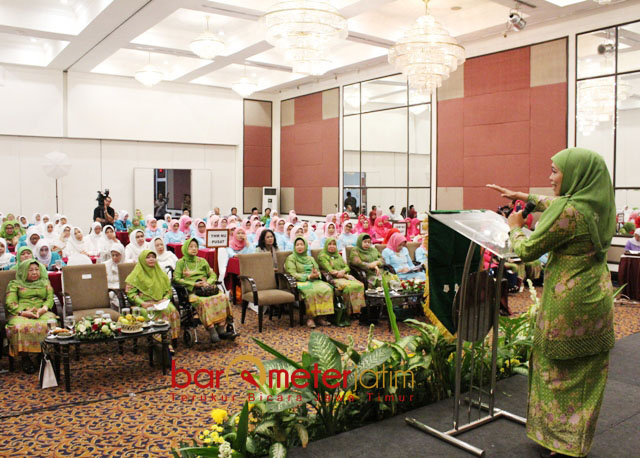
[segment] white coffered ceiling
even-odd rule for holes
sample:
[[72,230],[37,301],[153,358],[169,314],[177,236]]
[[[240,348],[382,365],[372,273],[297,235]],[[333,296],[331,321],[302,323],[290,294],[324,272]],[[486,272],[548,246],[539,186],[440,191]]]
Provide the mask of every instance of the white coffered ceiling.
[[[294,73],[279,51],[266,43],[260,17],[275,0],[0,0],[0,63],[31,65],[72,72],[90,72],[130,77],[150,61],[164,73],[166,80],[187,83],[228,87],[245,75],[256,80],[259,90],[271,91],[297,85],[305,76]],[[423,0],[331,0],[348,20],[349,37],[332,50],[329,74],[386,62],[387,50],[424,11]],[[463,43],[500,33],[504,30],[508,14],[515,4],[514,0],[430,0],[431,13]],[[582,0],[564,7],[545,0],[527,0],[520,8],[530,25],[568,16],[586,10],[600,8],[593,0]],[[190,42],[204,30],[208,16],[211,32],[218,33],[225,42],[224,54],[213,61],[199,59],[189,49]]]

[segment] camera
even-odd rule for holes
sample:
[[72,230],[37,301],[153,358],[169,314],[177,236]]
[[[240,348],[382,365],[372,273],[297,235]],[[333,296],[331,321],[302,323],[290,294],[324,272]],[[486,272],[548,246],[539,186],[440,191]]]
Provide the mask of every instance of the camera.
[[101,207],[102,206],[104,205],[104,201],[109,195],[109,189],[105,189],[102,193],[99,189],[97,192],[98,196],[96,199]]

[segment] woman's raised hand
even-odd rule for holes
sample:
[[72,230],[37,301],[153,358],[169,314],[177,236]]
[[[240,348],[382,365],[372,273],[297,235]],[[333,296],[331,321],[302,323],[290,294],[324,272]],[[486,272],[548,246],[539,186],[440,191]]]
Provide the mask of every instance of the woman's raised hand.
[[513,191],[495,184],[488,184],[485,186],[502,194],[501,196],[510,200],[518,200],[516,199],[526,200],[526,197],[522,198],[523,193],[517,192],[518,191]]

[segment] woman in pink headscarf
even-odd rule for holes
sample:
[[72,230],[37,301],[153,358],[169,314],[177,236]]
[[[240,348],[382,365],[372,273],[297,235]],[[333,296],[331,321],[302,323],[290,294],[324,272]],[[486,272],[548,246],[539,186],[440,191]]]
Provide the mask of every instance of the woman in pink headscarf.
[[395,269],[396,273],[401,280],[414,279],[425,281],[426,277],[425,272],[421,271],[410,272],[414,267],[414,265],[406,245],[407,241],[405,237],[399,233],[394,233],[389,239],[387,246],[382,252],[382,256],[386,263],[390,265]]
[[217,229],[219,228],[219,224],[220,218],[218,215],[213,215],[208,219],[207,224],[207,228],[212,229]]
[[254,248],[248,243],[245,230],[241,227],[237,227],[236,229],[232,231],[229,242],[229,246],[227,249],[228,256],[231,258],[239,254],[249,254],[254,252]]
[[199,219],[195,219],[191,232],[191,237],[196,238],[198,241],[201,247],[206,246],[206,224],[203,219],[197,218]]
[[388,222],[389,218],[387,215],[383,215],[377,217],[374,224],[373,230],[374,234],[372,238],[375,238],[374,242],[379,243],[378,241],[380,241],[384,239],[388,231],[391,227],[391,224]]
[[420,234],[420,228],[419,230],[420,220],[417,218],[413,218],[408,222],[407,237],[410,240],[414,240],[414,238]]
[[294,224],[298,224],[298,218],[296,212],[293,210],[291,210],[286,218],[287,222]]
[[255,245],[256,245],[258,240],[257,237],[257,233],[258,229],[262,226],[262,223],[259,218],[257,219],[253,219],[253,221],[251,221],[249,230],[247,232],[247,238],[250,244]]
[[179,220],[179,230],[183,233],[184,233],[186,238],[190,238],[191,236],[191,225],[192,221],[190,217],[186,215],[182,215]]

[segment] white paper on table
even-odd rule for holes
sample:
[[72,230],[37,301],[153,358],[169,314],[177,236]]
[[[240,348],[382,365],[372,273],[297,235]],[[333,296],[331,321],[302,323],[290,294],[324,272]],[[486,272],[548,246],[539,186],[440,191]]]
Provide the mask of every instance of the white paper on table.
[[165,310],[168,306],[170,302],[168,299],[159,303],[154,306],[154,310],[159,311]]

